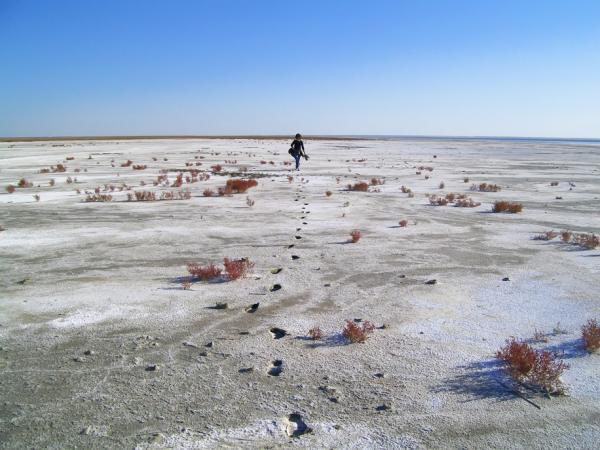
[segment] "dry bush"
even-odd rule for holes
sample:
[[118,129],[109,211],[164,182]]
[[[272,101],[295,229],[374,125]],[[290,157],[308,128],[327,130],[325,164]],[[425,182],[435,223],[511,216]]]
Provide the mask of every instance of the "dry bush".
[[40,169],[39,173],[42,174],[49,173],[50,171],[50,169],[46,168],[42,168],[44,169]]
[[506,341],[506,345],[497,352],[496,357],[500,359],[505,363],[507,371],[513,379],[521,383],[525,383],[539,389],[548,394],[560,394],[564,393],[564,387],[560,379],[561,375],[569,366],[549,351],[533,349],[529,344],[517,341],[514,337]]
[[222,269],[212,264],[206,266],[202,266],[195,263],[189,263],[188,266],[188,272],[193,276],[203,281],[213,280],[221,276]]
[[255,187],[259,184],[256,180],[252,179],[245,179],[239,178],[241,179],[228,179],[225,186],[230,188],[232,193],[244,193],[250,188]]
[[255,201],[248,196],[246,198],[246,203],[248,207],[250,207],[254,206],[255,202]]
[[61,173],[66,172],[67,168],[62,164],[57,164],[57,166],[56,167],[52,166],[51,167],[52,172],[57,173]]
[[289,183],[292,183],[293,181],[293,176],[289,176],[288,174],[287,178]]
[[181,187],[183,184],[183,174],[181,173],[179,173],[176,177],[175,181],[171,184],[171,187]]
[[599,237],[592,233],[590,234],[585,233],[581,233],[576,235],[576,243],[581,246],[587,249],[594,249],[600,245],[600,241]]
[[224,267],[228,277],[231,280],[235,280],[239,278],[243,277],[247,274],[248,270],[255,266],[252,262],[248,258],[243,258],[235,260],[231,260],[228,258],[224,258]]
[[349,191],[367,192],[368,190],[369,185],[365,182],[358,182],[353,185],[349,184],[348,185],[347,187]]
[[87,202],[109,202],[113,199],[112,195],[108,194],[88,194],[84,201]]
[[411,189],[406,187],[407,186],[402,185],[401,188],[400,187],[402,193],[406,193],[408,194],[412,192],[412,190]]
[[36,201],[39,202],[40,200],[40,195],[38,194],[36,194],[33,196]]
[[537,235],[533,236],[532,240],[537,240],[548,241],[552,240],[557,237],[559,233],[551,230],[552,231],[546,231]]
[[581,329],[582,334],[582,338],[585,349],[589,352],[593,352],[600,349],[600,327],[596,319],[590,319]]
[[18,187],[21,188],[28,188],[33,186],[33,184],[25,179],[26,178],[21,178],[18,183]]
[[191,282],[187,281],[183,282],[182,283],[182,289],[185,290],[190,290],[191,288]]
[[470,181],[469,177],[464,177],[463,180],[464,183],[468,183]]
[[478,185],[473,184],[470,189],[474,191],[487,192],[499,192],[501,189],[501,187],[497,185],[493,184],[482,183]]
[[128,160],[120,165],[122,166],[120,167],[128,167],[132,165],[133,163],[133,161],[132,160]]
[[218,173],[222,171],[222,166],[220,164],[216,164],[216,165],[211,166],[211,169],[214,173]]
[[372,178],[370,183],[372,186],[383,185],[385,182],[385,180],[376,178]]
[[212,197],[214,195],[214,191],[208,188],[203,191],[203,196],[206,197]]
[[232,188],[229,186],[224,186],[226,187],[221,187],[217,189],[218,196],[228,196],[226,197],[232,196],[233,192]]
[[492,211],[494,213],[517,213],[521,212],[523,208],[522,204],[514,202],[502,201],[496,201],[493,206]]
[[68,184],[70,184],[74,182],[73,177],[72,179],[69,175],[69,177],[67,177],[66,182]]
[[313,340],[320,340],[323,338],[324,334],[320,328],[318,327],[312,327],[308,332],[308,336]]
[[562,230],[560,234],[561,240],[564,243],[570,243],[573,235],[572,232],[566,230]]
[[10,185],[7,185],[5,189],[6,189],[7,193],[11,194],[15,192],[16,188],[12,184],[8,184]]
[[442,197],[438,197],[435,195],[430,195],[429,200],[430,204],[434,206],[446,206],[449,202],[446,198]]
[[559,182],[557,181],[552,181],[554,182],[550,182],[550,186],[558,186],[559,184]]
[[132,168],[134,170],[145,170],[147,167],[147,165],[143,165],[139,164],[141,165],[133,165]]
[[134,191],[133,195],[130,193],[127,194],[128,198],[128,201],[133,201],[135,198],[135,201],[156,201],[156,193],[151,191]]
[[360,231],[358,230],[353,230],[350,234],[352,243],[356,243],[361,239],[362,235]]
[[473,201],[470,197],[465,199],[458,199],[454,204],[455,207],[466,207],[470,208],[477,207],[481,205],[481,203]]
[[332,192],[330,191],[326,191],[325,194],[327,197],[331,197],[332,196]]
[[445,188],[445,184],[443,181],[439,183],[439,189],[443,189]]
[[368,321],[366,321],[359,325],[355,322],[350,320],[346,320],[346,324],[341,334],[352,343],[364,343],[368,338],[375,328],[373,324]]
[[56,185],[55,184],[55,179],[50,179],[49,181],[49,185],[52,186]]
[[408,223],[408,221],[404,219],[399,221],[399,226],[402,227],[407,227]]
[[456,196],[457,195],[453,193],[449,193],[445,195],[445,199],[449,202],[451,203],[455,201]]
[[73,160],[76,158],[73,156],[68,156],[64,159],[69,160]]

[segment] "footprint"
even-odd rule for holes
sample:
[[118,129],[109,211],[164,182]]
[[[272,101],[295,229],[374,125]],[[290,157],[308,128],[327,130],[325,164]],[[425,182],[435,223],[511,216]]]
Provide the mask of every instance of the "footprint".
[[309,223],[305,222],[302,222],[303,225],[307,225]]
[[311,433],[313,429],[309,428],[299,413],[291,413],[284,421],[286,428],[286,434],[290,437],[298,437],[306,433]]
[[301,231],[301,228],[296,228],[296,231]]
[[275,327],[273,327],[269,330],[272,335],[273,339],[280,339],[287,335],[287,331],[283,329]]
[[300,259],[300,256],[296,255],[293,255],[291,256],[292,260],[296,260]]
[[271,362],[272,366],[273,367],[270,367],[267,373],[268,375],[273,376],[278,376],[282,373],[283,369],[283,361],[281,360],[275,360]]
[[298,240],[303,238],[300,236],[295,236],[295,240],[296,238]]
[[245,312],[250,313],[255,313],[258,308],[260,303],[255,303],[245,308]]
[[280,290],[282,288],[281,284],[274,284],[270,289],[271,292],[274,292]]
[[296,245],[293,244],[291,244],[286,247],[289,249],[290,249],[294,247]]

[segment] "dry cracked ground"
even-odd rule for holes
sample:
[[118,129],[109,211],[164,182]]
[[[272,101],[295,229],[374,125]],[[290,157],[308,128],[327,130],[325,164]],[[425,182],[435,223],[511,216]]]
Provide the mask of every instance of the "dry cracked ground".
[[[600,232],[600,145],[591,143],[481,140],[310,140],[305,143],[310,157],[298,173],[289,169],[288,141],[259,139],[0,142],[0,443],[0,448],[435,448],[598,448],[600,441],[600,356],[583,351],[580,328],[589,318],[600,318],[600,250],[531,238],[548,230],[596,233]],[[567,395],[548,397],[512,382],[494,356],[509,336],[530,340],[538,332],[534,348],[551,350],[571,366],[562,375]],[[221,265],[224,258],[247,258],[255,264],[244,279],[188,280],[187,263]],[[259,182],[245,194],[204,197],[204,190],[217,191],[229,178],[243,176]],[[349,343],[341,333],[346,321],[376,325],[365,343]],[[471,198],[479,207],[432,206],[426,194],[446,195],[451,192]],[[128,201],[127,194],[173,192],[182,200]],[[489,211],[497,199],[522,203],[522,213],[494,214]],[[347,184],[381,179],[366,192],[348,191]],[[473,192],[470,187],[484,182],[500,185],[500,192]],[[111,202],[85,202],[87,195],[112,195]],[[320,327],[324,338],[311,341],[308,329]],[[348,244],[351,230],[361,231],[360,241]],[[4,190],[9,183],[17,188],[12,194]]]

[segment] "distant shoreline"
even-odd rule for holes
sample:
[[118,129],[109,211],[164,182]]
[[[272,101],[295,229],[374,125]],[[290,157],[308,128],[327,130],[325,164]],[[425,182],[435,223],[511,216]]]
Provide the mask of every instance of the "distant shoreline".
[[[304,139],[315,140],[355,140],[359,141],[372,140],[410,140],[487,141],[508,141],[527,142],[531,141],[552,142],[566,142],[600,144],[600,138],[576,138],[554,137],[529,137],[507,136],[438,136],[416,135],[305,135]],[[142,140],[180,140],[203,139],[221,139],[225,140],[232,139],[261,140],[288,140],[293,138],[293,134],[288,135],[156,135],[108,136],[48,136],[26,137],[0,137],[0,142],[12,142],[73,141],[104,141],[117,140],[121,141]]]

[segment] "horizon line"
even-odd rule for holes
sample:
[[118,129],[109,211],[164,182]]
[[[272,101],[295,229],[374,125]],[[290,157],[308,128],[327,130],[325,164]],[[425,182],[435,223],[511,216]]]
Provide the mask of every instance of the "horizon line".
[[[289,139],[295,134],[290,134],[248,134],[190,135],[186,134],[160,135],[71,135],[63,136],[59,135],[51,136],[0,136],[0,142],[33,142],[46,141],[107,140],[150,140],[173,139]],[[461,139],[470,140],[485,139],[522,140],[569,141],[600,141],[600,137],[558,137],[499,135],[431,135],[387,134],[306,134],[302,138],[316,140],[366,140],[391,138],[422,139]]]

